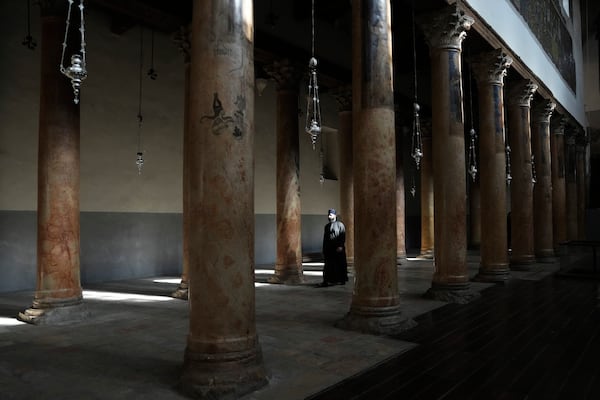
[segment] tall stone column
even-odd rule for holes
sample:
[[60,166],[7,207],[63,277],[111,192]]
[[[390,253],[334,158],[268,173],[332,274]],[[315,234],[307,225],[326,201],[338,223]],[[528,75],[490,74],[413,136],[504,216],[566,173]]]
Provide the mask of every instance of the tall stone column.
[[277,87],[276,129],[277,141],[277,159],[276,190],[277,252],[274,276],[269,278],[270,283],[298,284],[303,281],[301,238],[301,212],[299,166],[299,143],[298,104],[299,86],[301,75],[299,70],[286,59],[272,63],[264,69],[275,80]]
[[191,397],[212,398],[237,398],[266,384],[266,380],[256,328],[255,311],[254,262],[254,59],[253,9],[251,1],[229,2],[209,2],[195,1],[193,5],[190,77],[190,219],[189,256],[190,263],[189,310],[189,329],[179,389]]
[[578,236],[578,223],[577,200],[576,162],[576,138],[574,132],[570,131],[567,137],[566,183],[566,197],[567,219],[567,240],[576,240]]
[[507,236],[506,173],[505,134],[504,117],[504,96],[503,87],[507,69],[512,63],[512,58],[508,57],[501,49],[476,55],[471,62],[478,88],[479,108],[479,121],[480,129],[479,138],[481,201],[481,262],[477,280],[491,282],[502,282],[508,280],[510,273],[509,266]]
[[536,183],[533,190],[534,208],[534,248],[536,259],[541,262],[551,262],[554,256],[553,243],[552,220],[552,194],[551,171],[550,136],[550,118],[556,105],[552,101],[544,100],[533,108],[532,119],[532,141],[533,153],[535,157],[534,162],[536,173]]
[[420,190],[421,230],[421,241],[419,258],[433,259],[434,253],[434,183],[432,167],[432,140],[431,123],[421,123],[421,135],[423,154],[420,164]]
[[529,268],[535,261],[534,245],[533,190],[531,154],[531,101],[538,86],[529,80],[520,80],[511,85],[507,91],[508,136],[509,136],[511,172],[512,177],[510,190],[511,198],[511,268],[516,270]]
[[170,296],[184,300],[188,300],[189,278],[189,261],[190,209],[190,168],[189,164],[190,158],[190,125],[189,121],[190,117],[190,66],[191,56],[190,52],[191,40],[191,33],[189,25],[181,28],[173,38],[175,43],[184,56],[185,79],[184,90],[184,121],[183,125],[184,129],[183,136],[183,169],[182,212],[182,223],[183,227],[182,242],[182,273],[180,283],[175,291]]
[[430,48],[432,76],[432,110],[434,193],[434,228],[435,242],[434,271],[432,285],[427,293],[428,297],[445,301],[465,303],[478,295],[470,289],[469,274],[466,257],[467,249],[466,220],[466,190],[464,124],[461,54],[462,42],[474,21],[471,17],[467,16],[456,5],[448,7],[422,19],[421,24]]
[[[41,1],[41,66],[38,163],[37,246],[37,278],[36,289],[32,306],[18,315],[19,320],[34,324],[50,324],[76,320],[86,317],[88,313],[82,302],[82,292],[80,279],[80,107],[75,102],[70,80],[59,72],[67,6],[67,2],[51,1]],[[79,40],[72,40],[66,48],[65,63],[70,63],[70,54],[79,53]],[[72,22],[69,37],[79,39],[78,20]]]
[[340,207],[339,217],[343,222],[346,228],[346,254],[348,266],[353,268],[354,262],[354,183],[353,160],[353,144],[352,131],[353,127],[352,98],[352,88],[349,86],[336,89],[333,94],[338,102],[339,119],[338,140],[339,146],[340,168],[339,185]]
[[577,240],[585,240],[586,234],[586,227],[585,223],[587,199],[586,198],[586,181],[585,170],[587,139],[583,133],[583,132],[577,137],[576,146],[576,174],[577,196]]
[[396,208],[395,127],[392,73],[391,5],[389,0],[368,0],[352,2],[353,30],[353,114],[355,119],[353,124],[355,227],[355,280],[351,306],[349,312],[337,325],[342,328],[384,334],[396,332],[405,328],[407,324],[400,313],[396,259],[396,219],[392,217]]
[[553,221],[553,245],[555,254],[559,254],[560,250],[560,243],[567,240],[566,198],[565,165],[565,152],[564,139],[565,125],[566,121],[564,117],[559,117],[552,120],[556,123],[552,126],[551,145],[552,193]]
[[396,256],[397,264],[399,265],[404,261],[406,261],[406,229],[405,218],[406,214],[405,209],[404,167],[403,156],[403,137],[401,127],[395,127],[395,158],[396,170],[395,174],[396,180],[396,210],[395,214],[396,220]]

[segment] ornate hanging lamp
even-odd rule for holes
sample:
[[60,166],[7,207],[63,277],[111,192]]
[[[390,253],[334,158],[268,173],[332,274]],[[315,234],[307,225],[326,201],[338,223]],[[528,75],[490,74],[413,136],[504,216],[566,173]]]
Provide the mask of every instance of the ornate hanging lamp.
[[314,55],[315,41],[315,28],[314,5],[314,0],[312,0],[311,15],[311,57],[309,61],[309,78],[307,100],[306,123],[305,130],[309,135],[312,143],[313,151],[316,147],[316,143],[321,133],[321,118],[320,103],[317,78],[317,61]]
[[534,154],[531,154],[531,158],[532,174],[532,183],[535,184],[537,183],[537,177],[535,165],[535,158]]
[[416,35],[415,26],[414,3],[413,1],[412,14],[412,29],[413,51],[413,63],[414,85],[413,121],[412,127],[411,156],[415,161],[416,169],[419,170],[420,166],[420,162],[423,156],[423,151],[420,128],[420,119],[419,115],[420,107],[418,103],[418,91],[417,72],[416,49]]
[[71,12],[74,0],[68,0],[69,5],[68,8],[64,40],[62,44],[62,51],[60,67],[60,72],[70,79],[74,93],[74,103],[79,104],[79,95],[81,84],[87,78],[86,61],[86,52],[84,14],[84,0],[79,0],[80,20],[80,25],[79,29],[80,33],[80,54],[78,53],[71,56],[71,65],[65,68],[64,61],[70,24]]
[[511,161],[510,157],[511,149],[509,145],[507,144],[505,148],[506,160],[506,177],[507,185],[510,186],[512,180],[511,171]]
[[141,175],[144,162],[142,146],[142,124],[143,120],[142,109],[142,98],[143,78],[143,27],[140,26],[140,42],[139,65],[139,81],[138,104],[138,111],[137,118],[138,122],[137,143],[136,165],[138,170],[138,174]]
[[27,35],[22,42],[22,45],[33,51],[37,45],[36,41],[33,38],[31,34],[31,21],[30,0],[27,0]]
[[475,182],[478,170],[477,168],[476,151],[476,146],[475,141],[477,137],[476,132],[474,128],[473,107],[472,97],[472,85],[471,68],[469,68],[469,98],[470,116],[471,128],[469,133],[470,139],[468,158],[468,172],[471,177],[473,182]]

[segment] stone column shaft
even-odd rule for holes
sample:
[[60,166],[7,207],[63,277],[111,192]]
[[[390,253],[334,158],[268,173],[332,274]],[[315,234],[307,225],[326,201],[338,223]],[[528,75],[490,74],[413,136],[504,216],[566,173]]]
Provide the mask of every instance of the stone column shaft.
[[[51,1],[42,4],[41,32],[41,66],[38,165],[37,244],[37,284],[32,307],[19,314],[19,320],[36,324],[48,324],[81,318],[86,313],[81,313],[81,307],[73,308],[82,303],[82,292],[80,280],[80,113],[79,105],[75,104],[73,90],[69,79],[60,73],[58,65],[61,55],[65,25],[66,5]],[[69,63],[70,55],[80,50],[71,41],[66,51],[65,63]],[[70,36],[77,35],[78,31],[73,27]]]
[[180,283],[178,287],[170,296],[184,300],[188,300],[189,278],[189,238],[191,225],[190,220],[190,146],[191,135],[190,130],[190,63],[191,59],[190,48],[190,31],[189,27],[182,27],[179,32],[175,35],[174,40],[177,45],[184,56],[184,72],[185,76],[183,105],[184,105],[183,159],[182,192],[182,223],[183,227],[182,238],[182,273]]
[[481,204],[481,263],[477,280],[488,281],[504,281],[509,278],[507,234],[506,175],[503,80],[512,59],[500,50],[496,50],[486,53],[480,54],[472,59],[472,65],[478,85],[479,103],[479,120],[480,128],[479,137]]
[[560,243],[567,241],[566,197],[565,166],[565,155],[564,136],[565,122],[564,118],[560,118],[558,125],[554,127],[551,137],[551,149],[552,187],[553,225],[553,244],[555,253],[560,252]]
[[555,107],[554,103],[545,99],[541,104],[537,105],[534,109],[532,125],[532,141],[533,153],[535,157],[534,162],[536,173],[536,183],[533,190],[534,206],[534,249],[537,260],[542,262],[551,260],[554,255],[553,245],[552,218],[552,193],[551,170],[550,135],[550,118]]
[[345,318],[338,322],[338,326],[348,329],[377,333],[391,333],[402,329],[404,322],[400,315],[396,260],[396,219],[391,217],[396,209],[395,128],[392,75],[391,6],[389,0],[367,0],[352,3],[353,25],[353,114],[355,119],[353,123],[355,228],[355,279],[351,307]]
[[423,155],[421,159],[420,172],[420,182],[421,186],[420,191],[421,227],[421,234],[420,257],[429,259],[433,259],[434,249],[434,183],[432,167],[432,147],[431,124],[422,124],[422,138]]
[[533,82],[526,80],[521,80],[508,89],[508,126],[510,150],[511,174],[512,178],[511,183],[511,268],[516,269],[527,269],[529,265],[535,262],[533,220],[533,190],[531,156],[531,140],[530,104],[537,87]]
[[183,392],[193,397],[212,398],[238,398],[266,383],[255,319],[254,255],[254,68],[252,2],[207,2],[196,1],[193,5],[190,87],[190,232],[189,244],[190,276],[189,301],[190,321],[180,386]]
[[566,193],[567,221],[567,240],[576,240],[578,236],[578,224],[577,201],[576,161],[576,155],[575,136],[567,136],[567,150],[566,173]]
[[434,226],[435,242],[434,271],[432,285],[427,294],[433,298],[447,301],[464,303],[477,296],[470,289],[469,274],[466,259],[467,242],[466,233],[466,191],[464,125],[461,55],[462,42],[474,21],[455,6],[449,6],[444,10],[440,11],[421,20],[430,49],[432,77],[432,114],[434,190]]
[[577,196],[577,240],[585,240],[586,234],[585,215],[586,217],[586,182],[585,173],[586,141],[585,137],[580,137],[576,147],[576,174]]
[[276,199],[277,215],[277,255],[274,276],[268,280],[272,283],[280,283],[295,284],[303,281],[301,238],[301,212],[299,166],[298,94],[300,75],[295,67],[290,64],[289,60],[282,60],[266,68],[267,72],[277,81],[277,98],[276,121],[277,147]]
[[476,180],[470,182],[470,196],[469,200],[470,214],[470,246],[474,249],[480,250],[481,246],[481,195],[480,178],[476,176]]
[[404,172],[402,133],[400,129],[396,129],[396,135],[395,139],[396,145],[395,161],[396,165],[396,210],[395,214],[396,218],[396,254],[397,264],[399,265],[406,260],[406,245],[405,206]]
[[340,190],[340,209],[339,217],[346,227],[346,254],[348,266],[351,267],[354,265],[354,184],[353,151],[353,139],[352,135],[353,125],[352,100],[352,91],[351,87],[345,87],[337,90],[334,94],[339,104],[339,128],[338,133],[340,165],[339,190]]

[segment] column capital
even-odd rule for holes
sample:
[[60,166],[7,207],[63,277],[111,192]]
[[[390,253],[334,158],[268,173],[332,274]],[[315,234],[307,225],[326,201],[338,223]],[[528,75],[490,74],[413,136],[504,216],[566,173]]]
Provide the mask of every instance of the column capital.
[[556,107],[556,105],[552,100],[544,100],[538,103],[533,107],[532,112],[532,116],[535,122],[544,122],[549,123],[551,115]]
[[467,34],[466,31],[469,30],[474,21],[472,17],[468,16],[456,6],[450,6],[426,15],[420,16],[417,20],[431,49],[452,49],[461,50],[461,45]]
[[479,53],[469,58],[475,78],[479,84],[487,83],[502,86],[508,69],[514,60],[501,49],[495,49],[495,50]]
[[264,71],[275,80],[277,86],[277,90],[291,90],[298,91],[299,84],[302,77],[302,71],[288,59],[285,58],[280,60],[276,60],[264,67]]
[[551,118],[551,133],[554,135],[560,135],[564,136],[565,134],[565,127],[567,122],[567,118],[563,115],[554,114],[555,118]]
[[184,56],[184,61],[186,64],[191,62],[191,37],[192,33],[190,25],[186,25],[180,27],[178,31],[173,34],[172,40]]
[[524,79],[510,85],[508,89],[508,103],[512,105],[517,105],[523,107],[530,107],[532,98],[534,94],[538,89],[538,85],[529,80]]
[[335,88],[329,92],[336,100],[338,103],[338,112],[348,111],[352,110],[352,85],[343,85]]

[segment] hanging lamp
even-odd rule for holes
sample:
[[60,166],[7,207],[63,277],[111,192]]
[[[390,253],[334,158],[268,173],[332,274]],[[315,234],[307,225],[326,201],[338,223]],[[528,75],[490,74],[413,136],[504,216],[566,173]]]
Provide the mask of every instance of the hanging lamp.
[[469,132],[470,141],[469,145],[468,162],[468,172],[471,177],[473,182],[475,182],[478,170],[477,167],[476,150],[476,146],[475,141],[477,137],[476,132],[474,128],[473,107],[472,83],[471,66],[469,69],[469,98],[470,116],[471,128]]
[[81,84],[87,78],[86,61],[86,52],[84,14],[84,0],[79,0],[80,20],[80,26],[79,30],[80,34],[80,53],[77,53],[71,56],[71,62],[70,66],[66,67],[64,65],[65,52],[67,47],[67,42],[70,24],[71,12],[74,0],[68,0],[69,5],[68,8],[64,40],[62,44],[62,51],[60,67],[60,72],[71,80],[71,84],[74,92],[74,103],[79,104],[79,96]]
[[508,186],[510,186],[512,180],[511,169],[511,161],[510,157],[511,149],[509,145],[506,145],[505,149],[506,161],[506,181]]
[[138,122],[137,143],[136,164],[138,171],[138,175],[141,175],[144,163],[144,154],[142,148],[142,125],[143,119],[142,108],[143,70],[143,28],[144,27],[140,26],[140,41],[139,64],[139,81],[138,104],[138,111],[137,118]]
[[411,155],[415,162],[416,168],[418,171],[420,167],[420,162],[423,156],[423,151],[420,128],[420,115],[419,117],[420,106],[418,102],[418,87],[417,72],[416,49],[416,36],[415,23],[414,2],[413,0],[412,9],[412,24],[413,58],[414,89],[413,117],[412,132]]
[[315,51],[315,28],[314,5],[314,0],[312,0],[311,15],[311,57],[309,61],[309,76],[307,100],[306,122],[305,131],[309,134],[313,150],[315,150],[317,141],[321,133],[321,115],[317,76],[317,60],[314,55]]

